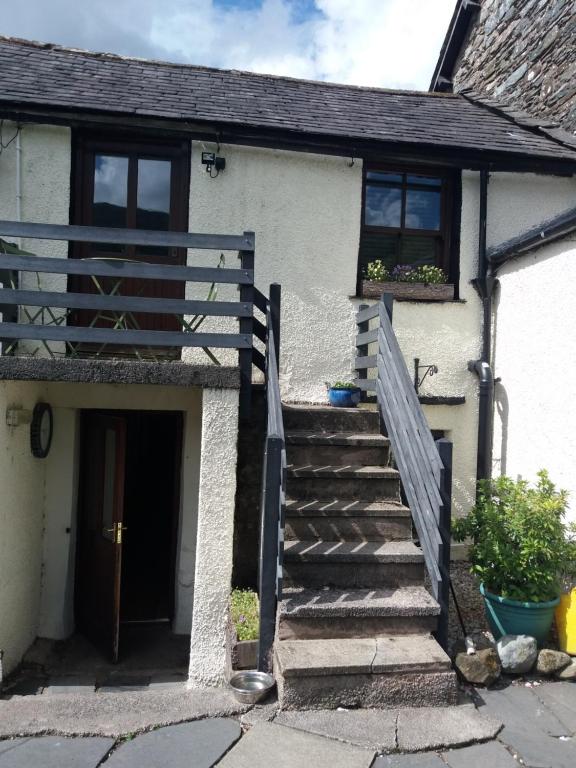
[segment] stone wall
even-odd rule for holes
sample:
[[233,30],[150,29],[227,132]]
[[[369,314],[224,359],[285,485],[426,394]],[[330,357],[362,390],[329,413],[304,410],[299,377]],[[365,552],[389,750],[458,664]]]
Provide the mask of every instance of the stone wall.
[[483,0],[480,15],[472,24],[470,33],[454,72],[454,89],[459,91],[467,87],[507,103],[536,117],[544,117],[558,122],[566,130],[576,134],[576,2],[572,0]]

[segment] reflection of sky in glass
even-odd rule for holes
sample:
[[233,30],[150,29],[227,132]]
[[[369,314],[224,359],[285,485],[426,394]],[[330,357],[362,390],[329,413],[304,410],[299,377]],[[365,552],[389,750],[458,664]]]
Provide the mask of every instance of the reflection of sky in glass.
[[96,155],[95,162],[94,197],[94,203],[106,203],[118,206],[126,207],[127,201],[128,158],[124,157],[114,156]]
[[171,161],[167,160],[138,159],[138,181],[137,204],[139,209],[168,213],[170,208]]
[[365,215],[365,223],[370,226],[389,227],[400,227],[401,223],[401,189],[368,186],[366,188]]
[[440,230],[440,191],[408,189],[406,196],[406,211],[405,224],[406,228],[413,229]]

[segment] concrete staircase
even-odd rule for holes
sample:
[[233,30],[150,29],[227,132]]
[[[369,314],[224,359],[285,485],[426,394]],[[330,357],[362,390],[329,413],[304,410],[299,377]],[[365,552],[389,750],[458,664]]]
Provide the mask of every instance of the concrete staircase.
[[366,410],[295,406],[284,406],[288,468],[282,600],[279,605],[274,656],[281,706],[286,709],[353,707],[438,706],[457,702],[456,678],[449,659],[430,634],[435,630],[439,606],[424,587],[424,563],[422,553],[413,541],[410,511],[401,503],[399,472],[390,466],[389,441],[380,434],[377,413]]

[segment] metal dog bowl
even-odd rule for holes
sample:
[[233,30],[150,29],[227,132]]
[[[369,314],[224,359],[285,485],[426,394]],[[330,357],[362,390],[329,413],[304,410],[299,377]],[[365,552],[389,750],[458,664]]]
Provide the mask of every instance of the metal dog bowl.
[[267,673],[254,670],[246,670],[235,673],[230,679],[229,684],[236,699],[243,704],[252,705],[263,699],[275,686],[275,681],[273,677]]

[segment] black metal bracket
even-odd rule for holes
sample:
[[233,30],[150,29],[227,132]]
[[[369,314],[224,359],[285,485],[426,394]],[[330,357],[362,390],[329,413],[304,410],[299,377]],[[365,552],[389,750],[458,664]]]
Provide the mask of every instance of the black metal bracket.
[[[438,368],[435,364],[429,365],[420,365],[420,358],[414,358],[414,387],[417,394],[427,376],[431,377],[438,373]],[[425,369],[424,375],[420,376],[420,369]]]

